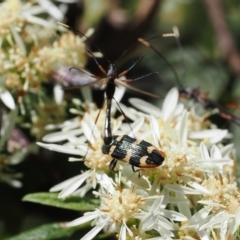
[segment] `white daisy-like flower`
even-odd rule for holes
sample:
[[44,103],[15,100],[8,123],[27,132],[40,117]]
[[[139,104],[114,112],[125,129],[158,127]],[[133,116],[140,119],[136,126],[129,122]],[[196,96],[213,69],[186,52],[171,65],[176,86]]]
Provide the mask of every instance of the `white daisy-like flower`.
[[[96,188],[98,181],[105,177],[106,171],[109,172],[108,166],[111,160],[111,158],[107,155],[103,155],[101,149],[103,144],[103,140],[99,131],[97,127],[89,115],[85,114],[84,119],[85,117],[86,122],[82,120],[80,124],[82,126],[82,130],[79,133],[75,130],[71,130],[64,134],[58,133],[58,136],[62,137],[63,140],[68,139],[73,147],[69,147],[69,144],[64,146],[55,144],[50,144],[38,143],[39,145],[48,149],[60,152],[77,155],[82,158],[70,158],[69,161],[84,161],[85,165],[91,170],[89,170],[79,175],[65,181],[51,188],[51,191],[62,191],[59,195],[60,198],[64,198],[72,194],[86,181],[88,185],[91,184],[92,188]],[[83,133],[84,132],[85,138],[75,136],[75,134]],[[48,136],[45,136],[45,139],[51,139],[57,137],[52,135]],[[89,141],[89,144],[84,143],[86,139]],[[94,136],[92,130],[94,127]]]
[[116,188],[112,190],[108,189],[102,194],[97,193],[100,197],[102,201],[100,208],[95,211],[84,214],[84,216],[77,219],[69,223],[68,226],[74,226],[78,225],[94,220],[93,224],[96,226],[93,229],[81,239],[91,239],[97,235],[104,227],[110,230],[118,231],[120,235],[118,239],[126,239],[127,233],[133,236],[132,231],[127,227],[126,222],[131,219],[132,219],[134,214],[139,212],[143,206],[145,202],[144,196],[135,193],[134,189],[123,189],[119,186],[116,186]]
[[57,21],[62,21],[64,17],[63,12],[61,12],[61,8],[56,7],[52,2],[48,0],[41,1],[35,0],[37,1],[26,1],[26,2],[18,0],[7,0],[0,4],[1,13],[2,13],[1,17],[0,30],[0,46],[5,38],[12,45],[12,37],[16,43],[23,53],[26,53],[25,45],[24,44],[20,33],[23,29],[26,22],[31,24],[38,25],[48,28],[50,24],[49,21],[51,19],[43,19],[42,17],[38,17],[38,15],[47,12],[51,17]]
[[81,68],[85,66],[86,60],[84,39],[77,36],[69,32],[64,34],[60,37],[59,41],[55,41],[53,45],[49,45],[58,28],[63,31],[61,26],[57,25],[57,21],[63,21],[67,7],[67,3],[54,3],[49,0],[45,0],[41,1],[37,0],[31,1],[11,0],[7,0],[0,4],[1,17],[0,26],[0,46],[2,46],[0,53],[0,72],[4,77],[5,87],[9,89],[19,88],[24,91],[33,88],[39,90],[41,81],[45,80],[56,68],[60,63],[74,65],[78,63]]
[[236,205],[233,204],[234,213],[230,213],[226,210],[220,210],[214,211],[217,209],[223,209],[226,207],[216,202],[215,203],[206,201],[199,201],[200,205],[202,202],[204,207],[191,216],[187,222],[179,229],[178,236],[199,237],[202,239],[210,240],[214,238],[223,240],[226,239],[236,239],[237,231],[239,227],[240,215],[239,216],[240,208],[239,203]]
[[[188,219],[185,216],[174,211],[165,209],[167,204],[165,197],[168,195],[157,196],[153,196],[150,198],[146,198],[147,193],[143,191],[137,191],[133,188],[127,189],[122,189],[119,185],[114,189],[107,189],[102,193],[95,193],[100,196],[101,202],[101,208],[93,212],[84,214],[85,215],[69,223],[68,226],[75,226],[94,220],[92,223],[95,227],[81,239],[92,239],[103,229],[110,229],[108,230],[118,232],[118,239],[126,239],[129,237],[133,239],[145,239],[152,234],[147,234],[147,231],[153,230],[160,233],[163,239],[170,239],[175,236],[172,232],[174,229],[173,221],[183,221]],[[137,229],[135,225],[139,219],[140,223]]]
[[[59,137],[63,140],[68,139],[70,142],[64,146],[55,144],[37,143],[39,145],[48,149],[60,152],[65,153],[83,156],[83,158],[69,158],[69,161],[84,161],[84,163],[90,170],[87,171],[77,176],[67,180],[53,187],[50,191],[61,191],[59,195],[60,198],[64,198],[72,194],[76,194],[75,191],[76,191],[81,195],[86,192],[86,189],[94,188],[108,175],[106,175],[109,171],[109,165],[112,160],[112,157],[108,155],[102,154],[103,139],[97,127],[89,115],[86,113],[81,122],[82,130],[78,133],[84,133],[85,138],[79,137],[79,138],[71,134],[76,134],[79,132],[75,130],[68,131],[68,132],[64,134],[58,133],[48,135],[44,137],[45,141],[47,138],[48,140]],[[121,123],[121,119],[117,119],[113,122],[113,133],[116,132]],[[104,126],[99,120],[99,124],[102,130]],[[86,180],[86,185],[79,189]],[[87,139],[89,143],[87,144],[83,142]],[[69,143],[75,148],[69,147]]]
[[[88,170],[53,187],[50,191],[61,191],[59,197],[64,198],[70,195],[83,196],[88,191],[95,187],[95,194],[99,199],[101,204],[95,211],[86,213],[81,217],[69,223],[69,227],[78,225],[92,221],[93,229],[81,239],[92,239],[101,231],[116,232],[119,239],[177,239],[215,239],[225,239],[235,236],[239,225],[239,192],[235,179],[229,176],[234,164],[232,157],[233,145],[231,144],[225,146],[221,143],[223,139],[229,137],[228,131],[218,129],[207,121],[205,117],[199,117],[193,110],[187,111],[183,105],[178,103],[178,92],[175,87],[167,95],[163,103],[162,110],[140,99],[132,99],[130,102],[145,113],[123,106],[123,110],[134,122],[130,127],[122,123],[122,119],[116,119],[112,116],[112,132],[118,136],[129,135],[139,143],[143,139],[156,148],[164,159],[162,165],[151,168],[139,168],[137,172],[133,172],[130,165],[131,161],[124,158],[117,159],[127,161],[118,161],[116,168],[119,174],[109,174],[108,166],[112,159],[110,155],[102,153],[103,140],[101,134],[104,128],[104,114],[99,116],[99,122],[95,126],[94,119],[97,114],[89,112],[76,124],[69,127],[66,122],[63,126],[70,129],[57,133],[53,133],[43,138],[56,143],[39,145],[62,152],[78,154],[88,151],[84,159],[70,158],[71,161],[83,160]],[[56,145],[57,141],[68,141],[63,145]],[[74,112],[82,114],[80,110],[75,108]],[[151,150],[147,153],[151,156]]]
[[[86,108],[89,110],[89,113],[85,113],[81,120],[77,118],[59,127],[63,127],[62,131],[49,134],[44,137],[43,140],[49,142],[55,142],[50,144],[42,143],[37,144],[48,149],[64,153],[77,155],[81,157],[73,157],[69,158],[69,161],[84,161],[84,163],[90,170],[56,185],[49,190],[55,192],[61,191],[58,198],[65,198],[70,195],[75,194],[82,196],[90,189],[94,188],[105,179],[109,170],[109,165],[112,159],[109,155],[102,154],[103,138],[101,134],[104,128],[105,119],[103,114],[99,114],[99,109],[91,105],[87,104]],[[122,117],[112,120],[112,132],[122,133],[118,129],[122,121]],[[116,91],[115,98],[120,99],[122,95],[123,89],[118,90],[120,91]],[[65,140],[69,141],[63,145],[54,144]],[[98,118],[97,125],[95,125],[95,120],[98,115]],[[80,113],[76,108],[73,112]],[[77,105],[80,103],[75,101]]]
[[163,194],[165,194],[158,197],[155,196],[156,199],[152,198],[147,200],[145,205],[143,209],[136,217],[140,219],[139,229],[140,233],[148,231],[153,229],[159,233],[162,238],[171,239],[175,235],[171,232],[175,230],[173,223],[173,221],[179,222],[186,221],[187,217],[182,214],[175,211],[166,209],[167,205],[169,202],[169,193],[167,189],[164,189]]

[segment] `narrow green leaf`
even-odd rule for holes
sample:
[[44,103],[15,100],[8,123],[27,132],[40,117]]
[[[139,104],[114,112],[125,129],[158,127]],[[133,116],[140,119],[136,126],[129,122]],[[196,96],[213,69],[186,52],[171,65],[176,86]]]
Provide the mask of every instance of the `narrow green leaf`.
[[69,227],[64,226],[64,223],[53,223],[44,225],[41,226],[36,228],[22,233],[18,235],[7,239],[8,240],[51,240],[59,238],[68,237],[70,237],[75,231],[86,228],[87,227],[91,225],[89,224],[83,224],[79,226],[75,227],[67,228]]
[[43,193],[35,193],[24,196],[23,201],[26,201],[33,202],[56,207],[67,209],[79,211],[86,211],[93,210],[98,207],[99,207],[99,200],[85,197],[84,198],[76,197],[69,197],[65,199],[59,199],[58,197],[58,193],[53,193],[45,192]]
[[109,239],[115,239],[115,237],[113,237],[117,234],[115,233],[116,234],[112,233],[105,233],[101,234],[98,234],[95,238],[96,240]]

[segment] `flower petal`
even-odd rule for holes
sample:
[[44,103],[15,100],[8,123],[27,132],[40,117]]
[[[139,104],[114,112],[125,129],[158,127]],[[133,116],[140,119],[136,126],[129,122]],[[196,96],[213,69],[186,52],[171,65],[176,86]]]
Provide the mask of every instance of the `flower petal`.
[[62,13],[51,1],[47,0],[36,0],[40,6],[42,6],[49,14],[51,16],[58,21],[62,21],[64,17]]
[[222,148],[220,149],[222,150],[220,150],[223,157],[228,157],[230,153],[231,153],[234,148],[234,144],[229,144],[227,145]]
[[187,184],[191,187],[202,192],[202,194],[212,194],[208,189],[199,184],[200,183],[188,181]]
[[219,148],[215,145],[213,145],[210,151],[211,158],[219,159],[223,157],[222,156]]
[[200,190],[198,190],[194,189],[179,185],[175,184],[166,184],[164,187],[172,191],[177,192],[183,193],[185,194],[189,194],[196,195],[204,193]]
[[218,213],[211,218],[210,221],[209,221],[201,226],[199,229],[200,230],[212,228],[216,227],[220,227],[222,222],[226,221],[227,220],[232,217],[232,216],[225,211],[222,211]]
[[[212,208],[210,207],[205,207],[203,208],[194,214],[189,220],[187,224],[187,226],[191,226],[189,227],[196,226],[200,226],[196,228],[198,228],[202,226],[206,221],[207,217],[209,214]],[[184,224],[183,229],[185,226]]]
[[173,114],[174,111],[177,106],[178,101],[179,93],[177,88],[172,88],[168,93],[165,98],[162,107],[162,116],[163,120],[167,121],[169,117]]
[[0,98],[5,105],[6,106],[10,109],[12,110],[15,109],[16,106],[14,100],[12,96],[8,90],[4,90],[0,91]]
[[204,130],[196,132],[189,132],[188,137],[192,139],[209,139],[209,143],[212,144],[214,144],[220,141],[228,135],[228,131],[226,130],[216,129],[212,129],[210,130]]
[[131,130],[129,134],[127,134],[131,137],[135,138],[135,135],[139,130],[142,126],[144,122],[144,118],[142,117],[140,118],[130,125],[131,126]]
[[46,142],[52,142],[50,143],[59,142],[66,140],[70,137],[82,134],[83,133],[82,129],[73,129],[75,130],[67,131],[61,131],[48,134],[44,136],[42,140]]
[[59,198],[65,198],[70,195],[82,185],[85,180],[86,182],[86,180],[89,176],[89,171],[88,171],[83,174],[79,176],[61,191],[58,197]]
[[121,228],[119,234],[119,239],[124,240],[126,240],[126,227],[123,223],[121,226]]
[[[190,206],[188,201],[186,201],[187,199],[185,195],[183,194],[185,193],[176,192],[176,199],[179,199],[179,203],[178,201],[177,204],[180,214],[181,213],[185,216],[189,218],[191,217],[191,213]],[[185,200],[184,202],[180,201],[184,199]]]
[[96,211],[90,212],[85,213],[84,216],[83,216],[72,221],[68,223],[67,224],[68,227],[71,227],[83,224],[97,218],[99,216],[99,212],[97,209]]
[[63,100],[64,92],[61,85],[59,84],[55,84],[54,89],[53,88],[55,102],[59,105],[61,105],[61,104]]
[[60,191],[65,188],[69,186],[72,182],[74,182],[79,179],[82,179],[80,178],[85,177],[85,175],[89,174],[89,171],[87,171],[83,174],[82,174],[75,176],[60,183],[52,187],[49,191],[52,192],[56,192]]
[[162,209],[158,212],[161,212],[161,215],[172,221],[184,221],[188,220],[188,218],[182,214],[175,211],[163,209]]
[[160,141],[159,137],[160,139],[160,134],[159,125],[156,118],[152,115],[150,115],[150,123],[151,129],[153,136],[154,140],[154,144],[155,146],[159,146]]
[[189,115],[187,111],[184,111],[181,117],[179,125],[179,132],[178,141],[181,146],[186,146],[187,142],[187,134],[188,132],[187,127],[188,115]]
[[202,141],[200,144],[200,151],[202,158],[202,159],[206,159],[206,160],[210,159],[210,156],[208,150],[206,146]]
[[156,117],[161,117],[162,115],[162,114],[159,108],[141,99],[135,98],[130,98],[129,100],[130,104],[131,104],[138,109],[146,113],[154,115]]
[[106,223],[105,222],[101,223],[103,224],[97,225],[89,232],[83,237],[79,240],[90,240],[94,238],[104,227]]
[[80,155],[80,151],[77,149],[66,147],[62,145],[52,144],[46,144],[39,142],[37,142],[37,146],[38,145],[47,149],[51,151],[54,151],[63,153],[76,155]]
[[[120,102],[125,92],[126,88],[121,86],[120,86],[118,87],[117,87],[114,94],[114,98],[117,103]],[[123,79],[127,79],[124,77],[122,78],[120,78],[120,80]]]

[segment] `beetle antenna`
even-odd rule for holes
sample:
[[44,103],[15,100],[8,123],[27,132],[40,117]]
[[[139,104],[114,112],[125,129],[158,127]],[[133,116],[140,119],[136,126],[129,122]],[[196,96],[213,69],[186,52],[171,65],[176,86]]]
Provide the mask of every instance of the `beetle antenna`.
[[121,113],[124,117],[124,118],[128,124],[134,137],[135,139],[136,137],[134,135],[133,129],[129,122],[129,120],[125,113],[124,112],[121,108],[119,104],[114,97],[113,98],[119,109]]
[[144,56],[142,56],[138,58],[130,67],[119,74],[118,73],[118,77],[124,76],[125,75],[133,68],[134,68],[137,63],[142,60]]
[[[81,32],[78,30],[71,27],[70,26],[60,22],[58,22],[58,24],[65,27],[69,29],[75,33],[86,38],[86,39],[90,41],[99,52],[102,53],[103,57],[107,60],[109,64],[111,64],[109,60],[106,57],[102,51],[89,37],[85,35]],[[87,52],[91,55],[99,68],[104,74],[106,74],[105,70],[103,68],[99,63],[93,53],[87,48],[86,47]]]
[[180,80],[176,71],[165,57],[154,47],[148,42],[157,38],[174,37],[176,41],[176,43],[180,52],[181,60],[183,67],[183,73],[181,74],[185,75],[186,73],[186,69],[184,60],[183,56],[183,52],[182,47],[180,40],[180,35],[177,27],[173,27],[173,32],[171,33],[163,34],[154,36],[146,39],[140,38],[138,38],[138,42],[137,42],[132,45],[127,49],[123,52],[117,60],[116,63],[129,51],[140,43],[152,49],[158,56],[162,58],[162,59],[171,70],[172,71],[179,86],[183,86],[182,85],[180,82]]
[[180,34],[178,29],[175,25],[173,28],[173,33],[171,33],[163,34],[163,37],[174,37],[176,41],[176,43],[178,47],[181,58],[182,66],[182,75],[185,75],[186,73],[186,68],[184,59],[183,55],[183,51],[182,46],[180,40]]
[[144,45],[152,49],[157,55],[163,59],[166,64],[172,71],[174,75],[178,85],[181,86],[181,84],[180,80],[176,71],[173,67],[163,55],[154,47],[147,41],[141,38],[138,38],[138,41]]
[[89,147],[88,147],[84,158],[87,156],[89,149],[90,146],[90,149],[92,147],[91,144],[92,146],[91,140],[92,142],[92,138],[94,138],[94,131],[96,127],[97,122],[98,120],[103,107],[99,110],[94,122],[94,125],[91,132],[91,137],[89,143]]

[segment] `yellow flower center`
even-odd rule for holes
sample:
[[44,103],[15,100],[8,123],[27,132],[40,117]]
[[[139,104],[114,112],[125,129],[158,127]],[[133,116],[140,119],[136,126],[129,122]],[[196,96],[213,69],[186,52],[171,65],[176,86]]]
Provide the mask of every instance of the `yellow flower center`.
[[106,195],[102,196],[106,199],[105,200],[101,209],[101,211],[109,213],[108,214],[114,223],[120,224],[123,222],[121,221],[127,222],[127,220],[134,216],[132,215],[140,210],[142,207],[145,201],[142,197],[138,195],[131,189],[122,189],[119,186],[112,196]]

